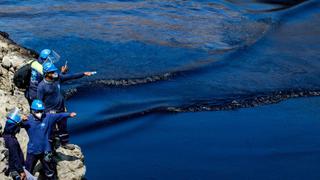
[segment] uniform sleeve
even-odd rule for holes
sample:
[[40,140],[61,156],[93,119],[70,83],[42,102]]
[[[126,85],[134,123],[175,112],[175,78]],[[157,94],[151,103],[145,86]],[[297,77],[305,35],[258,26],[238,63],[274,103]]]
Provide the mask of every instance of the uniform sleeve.
[[28,129],[29,127],[28,121],[25,121],[21,123],[21,128],[23,128]]
[[53,122],[55,122],[55,123],[60,121],[66,118],[69,118],[70,117],[70,113],[58,113],[56,114],[51,114],[52,116]]
[[64,82],[70,80],[78,79],[84,77],[84,73],[82,71],[81,73],[67,74],[61,74],[59,75],[60,77],[61,82]]
[[28,120],[26,121],[22,121],[21,126],[21,128],[25,128],[27,131],[30,127],[30,123],[29,125],[30,120],[30,116],[28,116]]

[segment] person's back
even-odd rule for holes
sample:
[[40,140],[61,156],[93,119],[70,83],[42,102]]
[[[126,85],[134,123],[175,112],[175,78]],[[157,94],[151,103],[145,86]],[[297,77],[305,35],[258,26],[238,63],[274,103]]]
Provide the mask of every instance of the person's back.
[[38,60],[31,63],[31,71],[30,82],[28,87],[25,93],[25,95],[29,103],[30,105],[32,101],[37,98],[37,88],[39,84],[43,79],[43,69],[42,65],[46,60],[51,52],[51,50],[47,49],[43,49],[45,50],[42,50],[39,56]]
[[3,135],[8,135],[15,136],[18,132],[19,134],[20,128],[17,124],[11,123],[6,122],[5,127],[3,133]]
[[[40,63],[33,62],[31,65],[32,71],[31,69],[31,73],[30,82],[28,88],[26,92],[26,96],[28,99],[28,100],[32,102],[32,100],[36,99],[37,95],[37,88],[39,84],[43,79],[42,67]],[[35,67],[36,66],[38,67]]]

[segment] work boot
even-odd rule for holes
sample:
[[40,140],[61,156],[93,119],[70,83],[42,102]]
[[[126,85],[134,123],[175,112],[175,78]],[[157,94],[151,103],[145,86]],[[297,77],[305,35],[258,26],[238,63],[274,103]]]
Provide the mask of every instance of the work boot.
[[63,144],[61,147],[65,148],[63,149],[74,150],[75,149],[75,145],[71,144]]
[[57,135],[57,137],[54,137],[53,144],[53,146],[54,150],[59,148],[60,144],[61,145],[60,139]]

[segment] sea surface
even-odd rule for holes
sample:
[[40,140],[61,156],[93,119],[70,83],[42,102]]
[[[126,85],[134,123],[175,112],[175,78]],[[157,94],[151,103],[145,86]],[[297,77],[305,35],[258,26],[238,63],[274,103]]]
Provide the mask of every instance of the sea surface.
[[320,179],[320,128],[319,98],[311,96],[320,96],[320,0],[314,0],[143,0],[89,0],[85,1],[77,0],[64,1],[60,0],[1,0],[0,5],[0,30],[10,34],[11,39],[24,46],[39,51],[45,48],[53,49],[62,56],[57,66],[64,65],[67,60],[71,72],[98,71],[97,75],[66,83],[63,87],[65,91],[69,111],[79,112],[77,120],[71,119],[69,125],[72,142],[80,145],[85,154],[87,169],[87,179],[258,179]]

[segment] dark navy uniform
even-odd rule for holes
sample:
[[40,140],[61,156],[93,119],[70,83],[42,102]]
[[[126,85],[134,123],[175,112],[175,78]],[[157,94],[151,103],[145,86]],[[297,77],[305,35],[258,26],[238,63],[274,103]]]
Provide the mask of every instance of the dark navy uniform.
[[12,174],[16,174],[17,177],[19,177],[19,174],[24,172],[24,170],[23,168],[25,164],[23,153],[20,147],[20,145],[15,135],[20,131],[20,124],[10,123],[6,122],[5,128],[4,129],[3,136],[5,143],[6,148],[9,150],[9,167],[8,171]]
[[26,130],[29,137],[27,153],[26,168],[29,172],[33,173],[34,168],[39,159],[44,169],[45,174],[48,179],[54,178],[55,169],[52,163],[51,157],[52,148],[49,142],[49,137],[55,124],[58,122],[68,118],[70,113],[60,113],[58,114],[44,114],[40,120],[39,120],[32,115],[28,115],[28,121],[23,122],[23,126]]
[[[57,113],[65,112],[65,100],[63,94],[62,96],[60,84],[66,81],[80,78],[84,77],[84,73],[77,73],[75,74],[71,74],[63,75],[65,74],[60,74],[58,80],[51,82],[45,80],[41,81],[39,85],[38,86],[37,97],[38,99],[43,101],[45,105],[45,110],[46,112]],[[66,119],[63,120],[57,123],[58,125],[58,132],[60,140],[63,145],[68,143],[69,141],[69,136]]]

